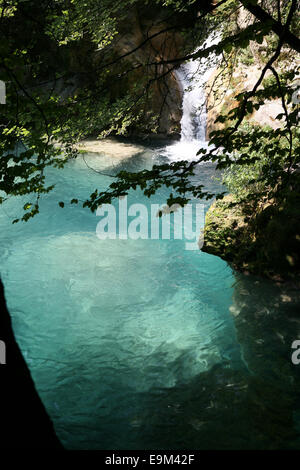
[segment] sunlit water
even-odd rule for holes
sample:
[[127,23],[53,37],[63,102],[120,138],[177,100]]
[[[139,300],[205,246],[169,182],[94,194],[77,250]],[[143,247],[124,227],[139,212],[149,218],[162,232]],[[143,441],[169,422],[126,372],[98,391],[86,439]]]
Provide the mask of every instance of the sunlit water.
[[[61,200],[68,201],[74,197],[84,200],[94,188],[105,189],[112,178],[91,171],[80,157],[62,170],[52,170],[47,178],[56,182],[56,190],[42,201],[40,215],[26,224],[11,225],[11,220],[20,214],[21,200],[9,200],[0,211],[1,237],[1,271],[16,336],[31,371],[38,391],[54,423],[56,431],[63,444],[70,449],[138,449],[255,448],[297,446],[299,372],[290,359],[290,344],[299,332],[299,305],[292,295],[284,293],[270,283],[243,276],[236,278],[228,265],[219,258],[197,251],[186,251],[184,240],[98,240],[95,229],[100,218],[79,206],[66,204],[64,210],[56,203]],[[160,150],[152,148],[118,165],[101,154],[87,157],[91,166],[113,173],[123,168],[134,170],[151,167],[153,162],[166,161]],[[198,178],[211,190],[221,189],[217,180],[211,178],[215,174],[213,165],[207,164],[198,167]],[[150,201],[137,191],[130,194],[128,202],[164,203],[169,190],[163,189]]]

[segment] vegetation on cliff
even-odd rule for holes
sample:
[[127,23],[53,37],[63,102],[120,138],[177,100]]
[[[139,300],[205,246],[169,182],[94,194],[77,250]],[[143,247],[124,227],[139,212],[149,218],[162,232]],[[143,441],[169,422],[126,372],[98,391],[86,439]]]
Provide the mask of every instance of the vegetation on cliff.
[[[217,202],[210,209],[206,218],[204,251],[220,256],[228,261],[237,269],[279,280],[288,279],[299,280],[300,270],[299,256],[300,248],[300,204],[299,181],[299,145],[297,81],[294,81],[294,92],[288,96],[286,87],[299,68],[299,56],[295,50],[286,47],[276,61],[276,68],[270,67],[256,92],[256,98],[249,106],[249,111],[235,133],[229,159],[219,166],[224,168],[223,181],[230,193],[223,201]],[[232,51],[228,67],[215,73],[209,84],[218,100],[209,98],[208,125],[212,133],[221,134],[231,127],[231,115],[236,116],[237,108],[240,97],[251,93],[259,77],[261,67],[268,66],[274,44],[272,36],[256,42],[252,41],[238,54]],[[253,18],[240,10],[230,27],[235,28],[243,22],[253,23]]]
[[[206,219],[203,250],[221,257],[231,263],[236,269],[277,280],[300,280],[300,174],[296,164],[299,151],[299,137],[297,127],[291,128],[291,142],[287,139],[282,139],[282,128],[274,129],[259,126],[248,123],[242,126],[236,136],[239,140],[240,151],[232,151],[230,164],[224,169],[222,180],[230,193],[221,201],[215,202],[209,210]],[[252,137],[260,136],[255,145]]]
[[236,269],[243,272],[266,277],[278,281],[290,280],[299,283],[300,263],[299,251],[300,239],[300,222],[299,218],[300,208],[300,199],[299,195],[300,183],[300,178],[298,178],[298,187],[294,188],[295,192],[288,191],[285,197],[264,202],[261,201],[256,205],[238,203],[236,198],[230,195],[226,196],[223,200],[214,202],[206,216],[203,251],[219,256],[230,263]]

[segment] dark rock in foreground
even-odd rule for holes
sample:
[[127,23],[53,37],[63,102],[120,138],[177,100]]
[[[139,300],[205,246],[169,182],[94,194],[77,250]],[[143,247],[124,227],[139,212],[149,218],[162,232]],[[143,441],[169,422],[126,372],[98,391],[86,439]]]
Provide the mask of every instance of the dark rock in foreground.
[[1,305],[0,322],[0,338],[2,346],[5,344],[6,355],[5,364],[0,363],[0,374],[1,380],[0,384],[1,410],[1,431],[0,448],[13,449],[63,449],[63,448],[54,431],[53,425],[36,390],[28,368],[13,334],[10,316],[6,306],[3,286],[0,279],[0,301]]

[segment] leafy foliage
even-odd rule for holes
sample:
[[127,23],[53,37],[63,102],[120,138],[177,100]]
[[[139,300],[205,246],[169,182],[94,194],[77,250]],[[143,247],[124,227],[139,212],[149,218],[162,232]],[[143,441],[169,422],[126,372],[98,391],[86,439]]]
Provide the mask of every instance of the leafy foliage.
[[[297,132],[298,106],[292,100],[298,70],[284,71],[277,69],[278,62],[287,49],[299,52],[297,12],[295,0],[283,2],[272,1],[264,2],[254,0],[209,2],[170,0],[125,0],[121,2],[90,0],[0,0],[0,24],[2,41],[0,47],[0,78],[7,83],[7,105],[1,107],[0,128],[0,178],[1,204],[11,195],[28,195],[28,201],[24,206],[24,222],[39,212],[39,197],[53,189],[46,184],[44,173],[47,166],[63,168],[67,161],[77,155],[74,144],[84,137],[96,133],[102,137],[111,133],[124,135],[144,122],[152,132],[157,128],[156,117],[146,108],[154,86],[164,80],[183,61],[200,57],[209,58],[211,51],[221,55],[228,64],[241,50],[249,52],[250,42],[265,46],[265,55],[262,59],[261,76],[251,91],[239,93],[235,97],[237,106],[216,119],[223,126],[210,135],[210,150],[200,149],[193,163],[185,161],[158,166],[138,173],[121,172],[106,192],[95,190],[83,205],[95,211],[98,205],[138,187],[149,197],[162,185],[167,185],[171,192],[168,202],[184,204],[192,197],[211,198],[215,195],[205,192],[202,186],[190,182],[197,164],[211,159],[220,169],[233,168],[225,173],[225,180],[233,190],[240,193],[245,183],[247,198],[273,197],[275,190],[280,192],[289,185],[299,165],[299,136]],[[158,11],[160,31],[155,30],[154,37],[174,31],[181,32],[183,39],[181,49],[176,57],[163,58],[159,55],[136,54],[138,50],[146,51],[152,36],[148,34],[134,49],[122,54],[118,50],[117,45],[132,14],[149,14],[149,9]],[[284,111],[278,118],[282,124],[275,131],[242,125],[244,120],[268,100],[279,97]],[[236,24],[237,12],[242,6],[254,15],[244,28]],[[206,47],[205,38],[211,29],[221,32],[222,37],[218,45]],[[195,42],[203,45],[193,54]],[[64,152],[55,144],[59,141]],[[70,202],[78,203],[76,197]]]

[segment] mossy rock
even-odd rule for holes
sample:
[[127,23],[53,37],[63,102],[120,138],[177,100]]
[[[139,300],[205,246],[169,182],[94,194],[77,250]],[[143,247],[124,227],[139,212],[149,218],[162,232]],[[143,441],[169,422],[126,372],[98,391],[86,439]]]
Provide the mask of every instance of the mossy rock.
[[223,200],[214,202],[207,213],[204,231],[204,243],[202,251],[219,256],[230,263],[238,270],[247,271],[252,274],[261,275],[276,280],[293,280],[300,281],[300,205],[299,198],[291,197],[280,203],[262,204],[254,209],[251,216],[245,214],[246,211],[241,204],[237,204],[232,195],[227,195]]

